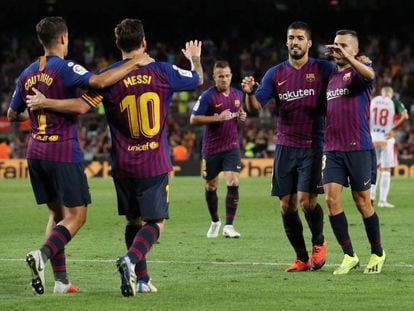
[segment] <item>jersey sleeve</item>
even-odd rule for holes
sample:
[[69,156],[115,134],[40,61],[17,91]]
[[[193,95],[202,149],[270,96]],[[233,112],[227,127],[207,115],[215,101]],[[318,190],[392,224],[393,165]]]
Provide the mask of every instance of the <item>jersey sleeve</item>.
[[93,74],[79,64],[75,63],[72,61],[66,61],[66,64],[64,70],[62,70],[63,74],[63,80],[68,87],[77,87],[81,88],[86,89],[89,87],[89,80],[90,78]]
[[18,113],[21,113],[25,111],[27,106],[24,97],[24,95],[22,91],[22,82],[20,77],[19,77],[16,88],[13,94],[11,99],[10,108],[14,111]]
[[394,102],[395,110],[396,114],[400,114],[404,112],[405,110],[406,112],[406,109],[404,105],[401,101],[396,98],[392,98],[393,104]]
[[208,111],[209,105],[209,97],[207,93],[205,92],[202,94],[201,94],[196,103],[192,111],[192,115],[206,115]]
[[98,93],[99,92],[92,90],[90,90],[88,91],[82,95],[82,99],[86,102],[85,103],[89,105],[90,107],[95,108],[103,101],[103,96]]
[[192,91],[196,89],[198,85],[199,79],[199,75],[194,71],[185,70],[173,65],[165,63],[164,68],[167,74],[170,86],[173,91]]
[[269,69],[266,73],[261,82],[261,83],[255,93],[255,96],[257,100],[258,100],[262,107],[266,105],[269,101],[270,99],[274,97],[275,93],[274,94],[273,79],[274,71],[273,69]]

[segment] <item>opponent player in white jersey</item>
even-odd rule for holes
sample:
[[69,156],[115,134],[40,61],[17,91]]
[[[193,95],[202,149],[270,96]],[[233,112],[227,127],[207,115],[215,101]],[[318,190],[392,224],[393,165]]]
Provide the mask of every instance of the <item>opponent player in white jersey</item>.
[[[394,98],[394,92],[392,88],[388,86],[381,89],[381,95],[373,98],[370,105],[370,130],[376,153],[378,168],[377,180],[376,184],[371,186],[371,200],[374,201],[376,194],[376,185],[380,184],[380,190],[378,207],[392,208],[395,206],[389,203],[387,199],[390,187],[391,177],[391,168],[394,167],[396,162],[394,148],[395,142],[394,135],[394,131],[400,127],[408,118],[408,114],[403,104],[398,99]],[[399,119],[395,122],[395,115],[399,115]]]

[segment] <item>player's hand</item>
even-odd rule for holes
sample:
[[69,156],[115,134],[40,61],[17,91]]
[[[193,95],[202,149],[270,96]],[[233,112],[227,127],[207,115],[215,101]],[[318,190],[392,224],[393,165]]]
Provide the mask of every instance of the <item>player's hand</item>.
[[44,101],[46,97],[45,97],[43,93],[42,93],[38,90],[36,88],[32,87],[32,91],[34,92],[34,95],[29,95],[31,94],[26,95],[26,101],[28,109],[35,111],[43,108]]
[[139,66],[144,66],[154,62],[156,61],[147,53],[145,52],[142,54],[134,56],[133,60],[137,63],[135,64]]
[[343,48],[342,46],[334,44],[325,45],[325,46],[328,50],[329,51],[324,54],[331,57],[332,57],[336,59],[348,59],[352,57],[352,56],[347,53]]
[[392,139],[391,138],[395,137],[395,135],[394,131],[391,130],[391,131],[386,134],[386,138],[388,139]]
[[202,42],[197,40],[186,42],[185,49],[182,49],[182,51],[184,55],[187,59],[191,60],[192,57],[199,57],[201,56],[201,52]]
[[221,122],[224,121],[229,120],[233,118],[233,114],[230,111],[230,109],[227,109],[223,111],[219,114],[215,114],[216,117],[217,115],[217,121]]
[[256,83],[253,76],[248,76],[244,78],[243,79],[241,85],[243,92],[247,93],[251,93],[253,90]]
[[362,56],[357,56],[356,59],[361,62],[365,65],[366,65],[370,66],[372,63],[372,61],[368,56],[364,55],[360,55]]
[[245,122],[247,117],[247,113],[243,110],[243,108],[242,106],[239,110],[239,115],[238,113],[239,119],[241,122]]

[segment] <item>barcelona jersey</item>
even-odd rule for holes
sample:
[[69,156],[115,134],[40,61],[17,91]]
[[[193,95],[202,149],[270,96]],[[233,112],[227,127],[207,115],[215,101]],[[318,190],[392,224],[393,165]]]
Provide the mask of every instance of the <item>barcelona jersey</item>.
[[335,65],[328,61],[309,58],[308,62],[299,69],[294,68],[288,60],[278,65],[271,68],[267,71],[255,93],[256,98],[263,107],[273,98],[276,103],[278,112],[276,142],[279,145],[301,148],[311,148],[316,147],[322,149],[324,132],[324,123],[326,107],[326,89],[330,75],[335,69]]
[[[148,65],[140,67],[132,71],[122,79],[112,86],[99,91],[89,91],[81,97],[90,105],[95,107],[102,101],[105,109],[105,113],[109,124],[112,142],[111,156],[112,160],[112,176],[119,178],[147,178],[156,176],[172,171],[172,166],[168,144],[167,127],[168,110],[172,101],[173,92],[194,90],[198,87],[199,78],[197,72],[184,70],[168,63],[154,62]],[[119,66],[126,61],[120,61],[103,70],[107,70]]]
[[[16,88],[11,101],[10,108],[16,112],[20,113],[26,110],[26,94],[33,94],[31,88],[35,87],[48,98],[59,99],[71,98],[76,97],[76,92],[78,88],[87,88],[89,84],[89,80],[92,74],[80,65],[68,60],[55,56],[42,56],[41,58],[30,65],[19,77]],[[78,141],[77,126],[77,117],[72,114],[68,114],[60,113],[49,110],[29,111],[29,115],[31,122],[31,135],[28,146],[27,153],[27,158],[57,162],[76,163],[81,163],[83,159]]]
[[215,122],[204,126],[202,152],[203,156],[206,156],[237,148],[239,148],[238,126],[237,128],[239,111],[243,102],[243,93],[235,88],[231,87],[228,95],[218,91],[216,87],[211,87],[202,93],[193,109],[192,114],[195,115],[202,115],[213,116],[229,109],[232,114],[232,119],[221,122]]

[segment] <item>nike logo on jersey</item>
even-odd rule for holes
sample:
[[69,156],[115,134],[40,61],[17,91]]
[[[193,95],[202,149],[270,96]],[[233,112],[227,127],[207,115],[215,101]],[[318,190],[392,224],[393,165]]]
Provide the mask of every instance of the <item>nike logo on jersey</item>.
[[223,103],[219,104],[215,104],[216,109],[217,108],[223,105]]
[[280,86],[286,83],[287,81],[288,80],[283,80],[285,81],[277,82],[277,85]]

